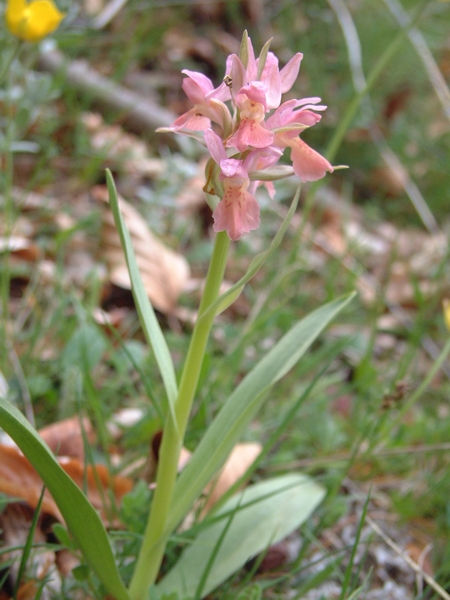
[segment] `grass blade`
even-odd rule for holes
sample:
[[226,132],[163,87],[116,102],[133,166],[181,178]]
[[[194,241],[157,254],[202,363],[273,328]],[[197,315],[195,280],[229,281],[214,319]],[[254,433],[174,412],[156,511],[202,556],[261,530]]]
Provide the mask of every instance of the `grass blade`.
[[13,594],[13,599],[17,600],[19,593],[20,584],[26,568],[28,559],[30,555],[37,526],[41,509],[45,491],[45,486],[43,486],[33,518],[23,550]]

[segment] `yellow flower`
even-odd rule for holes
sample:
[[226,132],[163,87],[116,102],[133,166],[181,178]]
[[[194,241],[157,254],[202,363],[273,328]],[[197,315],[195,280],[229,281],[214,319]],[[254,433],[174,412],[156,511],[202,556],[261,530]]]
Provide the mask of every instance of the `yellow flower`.
[[11,33],[20,39],[31,42],[37,42],[54,31],[59,25],[65,15],[60,12],[52,0],[33,0],[29,3],[25,0],[7,0],[7,6],[5,15],[7,27]]

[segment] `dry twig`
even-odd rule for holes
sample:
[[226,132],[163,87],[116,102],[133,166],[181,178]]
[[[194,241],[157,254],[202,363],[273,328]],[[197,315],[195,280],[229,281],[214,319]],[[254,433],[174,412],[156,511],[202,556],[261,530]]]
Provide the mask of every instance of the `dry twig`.
[[382,530],[369,516],[366,516],[365,520],[372,529],[382,538],[384,542],[406,562],[439,596],[445,600],[450,600],[450,595],[429,575],[420,567],[420,565],[413,560],[388,536]]
[[[64,55],[58,50],[51,50],[42,53],[39,60],[39,68],[54,73],[64,73],[68,84],[94,100],[98,104],[104,108],[121,112],[124,116],[123,122],[133,132],[141,134],[153,135],[158,127],[168,127],[177,117],[170,111],[145,98],[133,91],[121,86],[95,71],[85,60],[68,61]],[[180,136],[167,136],[164,141],[169,145],[176,143],[184,150],[188,150],[191,145],[189,140]]]

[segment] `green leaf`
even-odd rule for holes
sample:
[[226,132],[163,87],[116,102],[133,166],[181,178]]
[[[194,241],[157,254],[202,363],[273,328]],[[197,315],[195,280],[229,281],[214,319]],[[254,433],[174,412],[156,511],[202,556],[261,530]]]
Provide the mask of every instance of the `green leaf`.
[[129,232],[121,215],[117,193],[111,172],[107,168],[106,175],[110,203],[117,229],[119,233],[127,264],[131,282],[133,294],[141,325],[147,340],[153,350],[166,391],[171,417],[176,425],[174,407],[178,392],[175,372],[173,363],[167,343],[160,327],[152,306],[144,287],[134,252]]
[[274,38],[270,38],[264,45],[260,53],[258,61],[258,66],[257,77],[258,81],[260,79],[264,69],[267,59],[268,54],[272,40]]
[[162,593],[177,592],[185,597],[195,594],[199,580],[229,521],[228,515],[232,514],[232,521],[223,539],[203,588],[202,597],[209,593],[245,564],[248,560],[284,538],[302,524],[311,514],[324,497],[325,490],[309,478],[299,474],[290,474],[250,486],[229,500],[214,517],[221,515],[226,516],[202,530],[191,546],[185,550],[176,564],[156,587]]
[[76,580],[80,582],[85,582],[89,580],[90,570],[88,565],[84,564],[79,564],[81,565],[78,565],[72,569],[72,573],[75,579]]
[[261,600],[262,596],[262,589],[260,585],[256,583],[254,583],[245,587],[239,594],[236,598],[236,600]]
[[66,528],[62,524],[58,523],[54,523],[52,526],[52,531],[55,536],[60,543],[67,548],[72,550],[76,549],[76,545],[75,545]]
[[249,57],[248,52],[248,33],[245,29],[241,40],[240,48],[239,57],[244,67],[247,68],[248,64]]
[[106,349],[107,345],[104,336],[95,325],[87,323],[83,323],[75,331],[69,340],[62,353],[61,359],[62,367],[67,368],[77,364],[80,368],[85,367],[87,371],[92,370],[100,361]]
[[33,545],[36,530],[45,493],[45,486],[43,486],[40,497],[33,516],[32,522],[29,529],[25,544],[23,548],[15,585],[13,595],[13,599],[17,598],[19,589],[22,582],[22,578],[25,572],[27,566],[27,562]]
[[230,452],[262,405],[269,389],[293,367],[332,319],[355,297],[353,293],[324,305],[311,313],[291,328],[268,353],[247,375],[240,383],[209,427],[178,480],[175,487],[168,526],[168,530],[172,531],[182,519],[205,486],[222,466]]
[[4,398],[0,397],[0,425],[11,437],[17,444],[44,482],[56,503],[62,515],[71,534],[75,540],[85,559],[108,591],[117,600],[130,600],[117,568],[114,556],[107,533],[99,516],[84,494],[60,466],[47,446],[17,408]]
[[[289,177],[295,174],[294,173],[293,167],[286,165],[276,165],[276,166],[265,169],[262,171],[252,171],[248,178],[252,181],[275,181]],[[302,129],[306,128],[306,126],[303,126]]]

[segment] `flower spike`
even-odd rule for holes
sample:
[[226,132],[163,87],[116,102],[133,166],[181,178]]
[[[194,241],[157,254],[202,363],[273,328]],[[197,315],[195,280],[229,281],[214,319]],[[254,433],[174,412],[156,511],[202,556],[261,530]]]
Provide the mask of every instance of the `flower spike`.
[[[255,194],[258,187],[264,185],[272,199],[276,193],[272,182],[295,173],[304,182],[319,180],[334,169],[327,159],[306,144],[300,136],[304,130],[319,122],[326,107],[320,104],[320,98],[292,99],[282,103],[282,95],[291,89],[298,75],[303,55],[298,51],[280,71],[278,57],[269,50],[270,42],[266,42],[257,60],[249,36],[244,32],[239,55],[233,54],[228,57],[226,63],[226,73],[223,81],[216,89],[210,80],[202,74],[186,70],[182,72],[188,77],[183,82],[183,88],[194,107],[177,119],[168,130],[191,135],[195,132],[201,132],[211,158],[208,164],[208,180],[204,189],[219,196],[220,200],[213,213],[214,231],[226,231],[231,240],[238,240],[243,235],[257,228],[260,221],[259,207]],[[292,167],[276,165],[286,148],[290,148]]]

